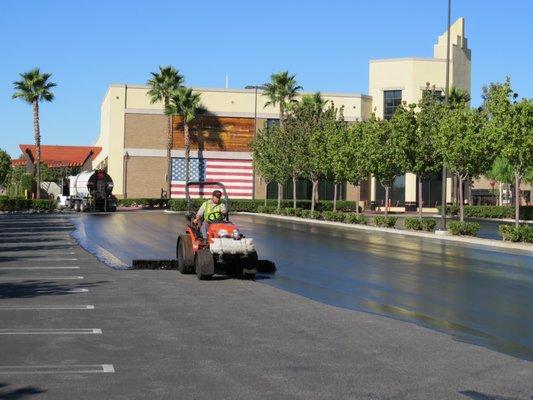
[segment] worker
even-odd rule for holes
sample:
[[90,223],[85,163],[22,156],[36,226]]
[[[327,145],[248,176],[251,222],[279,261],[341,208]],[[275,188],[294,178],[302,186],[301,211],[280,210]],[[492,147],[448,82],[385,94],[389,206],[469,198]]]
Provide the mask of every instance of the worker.
[[218,190],[213,190],[211,199],[204,202],[199,209],[193,222],[197,225],[203,218],[203,222],[201,228],[202,237],[207,238],[207,229],[209,224],[215,221],[222,220],[227,213],[227,209],[225,204],[221,202],[222,191]]

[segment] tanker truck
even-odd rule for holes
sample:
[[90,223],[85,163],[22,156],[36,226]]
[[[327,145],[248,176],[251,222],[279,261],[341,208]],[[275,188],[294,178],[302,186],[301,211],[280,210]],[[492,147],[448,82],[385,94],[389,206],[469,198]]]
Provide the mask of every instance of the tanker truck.
[[112,194],[113,186],[113,182],[110,176],[104,170],[97,170],[93,171],[85,171],[74,176],[70,176],[64,180],[62,187],[62,195],[58,197],[57,201],[60,208],[71,208],[78,212],[91,211],[116,211],[116,199]]

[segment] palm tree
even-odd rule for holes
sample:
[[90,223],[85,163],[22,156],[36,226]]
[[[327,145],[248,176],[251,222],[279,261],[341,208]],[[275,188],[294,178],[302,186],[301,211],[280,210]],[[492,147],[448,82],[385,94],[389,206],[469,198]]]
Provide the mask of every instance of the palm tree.
[[200,104],[201,97],[200,93],[193,93],[192,88],[179,87],[179,89],[173,92],[170,98],[169,104],[165,109],[165,113],[168,115],[181,115],[183,119],[184,133],[185,163],[185,182],[189,182],[189,170],[190,148],[189,124],[196,118],[197,114],[203,110]]
[[[286,112],[291,106],[297,102],[296,97],[298,92],[302,90],[302,87],[298,85],[294,75],[289,75],[288,71],[281,71],[271,75],[271,81],[265,84],[264,87],[263,95],[267,96],[269,100],[265,103],[265,107],[279,105],[279,125],[282,129]],[[280,203],[282,195],[282,184],[278,181],[278,204]]]
[[296,97],[298,92],[302,90],[302,87],[298,85],[294,75],[289,75],[288,71],[283,71],[271,75],[271,82],[264,85],[265,87],[263,95],[267,96],[269,100],[265,103],[265,107],[272,105],[273,106],[279,105],[279,115],[280,127],[282,127],[285,116],[285,112],[291,107],[291,105],[297,102]]
[[39,103],[43,101],[51,102],[54,98],[54,94],[50,90],[57,85],[49,80],[52,74],[48,73],[41,73],[39,68],[35,68],[27,72],[19,74],[22,80],[13,82],[15,91],[11,98],[15,99],[19,98],[33,106],[34,133],[36,148],[36,197],[40,199],[41,161],[41,140],[39,120]]
[[[172,66],[167,66],[163,67],[159,66],[159,72],[151,72],[152,78],[149,79],[147,83],[150,88],[147,94],[150,98],[150,103],[155,103],[161,101],[163,102],[165,109],[169,106],[171,97],[174,92],[184,85],[184,77]],[[172,167],[171,160],[172,138],[172,116],[168,114],[167,129],[167,197],[170,198],[171,190],[171,185]]]
[[328,101],[323,98],[320,92],[316,92],[312,94],[306,94],[302,96],[299,106],[303,107],[307,107],[314,110],[317,116],[321,115],[324,110],[325,106],[327,105]]

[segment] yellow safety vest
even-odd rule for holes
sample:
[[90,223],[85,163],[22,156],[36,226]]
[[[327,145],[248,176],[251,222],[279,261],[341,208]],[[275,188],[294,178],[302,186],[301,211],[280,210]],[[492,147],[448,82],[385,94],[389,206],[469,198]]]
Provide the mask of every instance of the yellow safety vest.
[[[221,203],[218,204],[212,207],[211,206],[211,201],[205,201],[202,206],[204,207],[204,221],[212,222],[220,218]],[[212,219],[207,219],[210,214],[212,214],[210,217]]]

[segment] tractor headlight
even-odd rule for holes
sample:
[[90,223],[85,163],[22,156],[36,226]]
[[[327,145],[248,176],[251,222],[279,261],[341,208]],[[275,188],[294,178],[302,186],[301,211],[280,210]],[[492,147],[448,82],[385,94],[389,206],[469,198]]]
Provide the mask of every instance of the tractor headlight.
[[237,229],[236,228],[233,232],[233,239],[238,240],[242,239],[241,238],[241,234],[239,230]]
[[222,237],[221,238],[229,236],[228,235],[228,233],[226,229],[220,229],[218,232],[218,237]]

